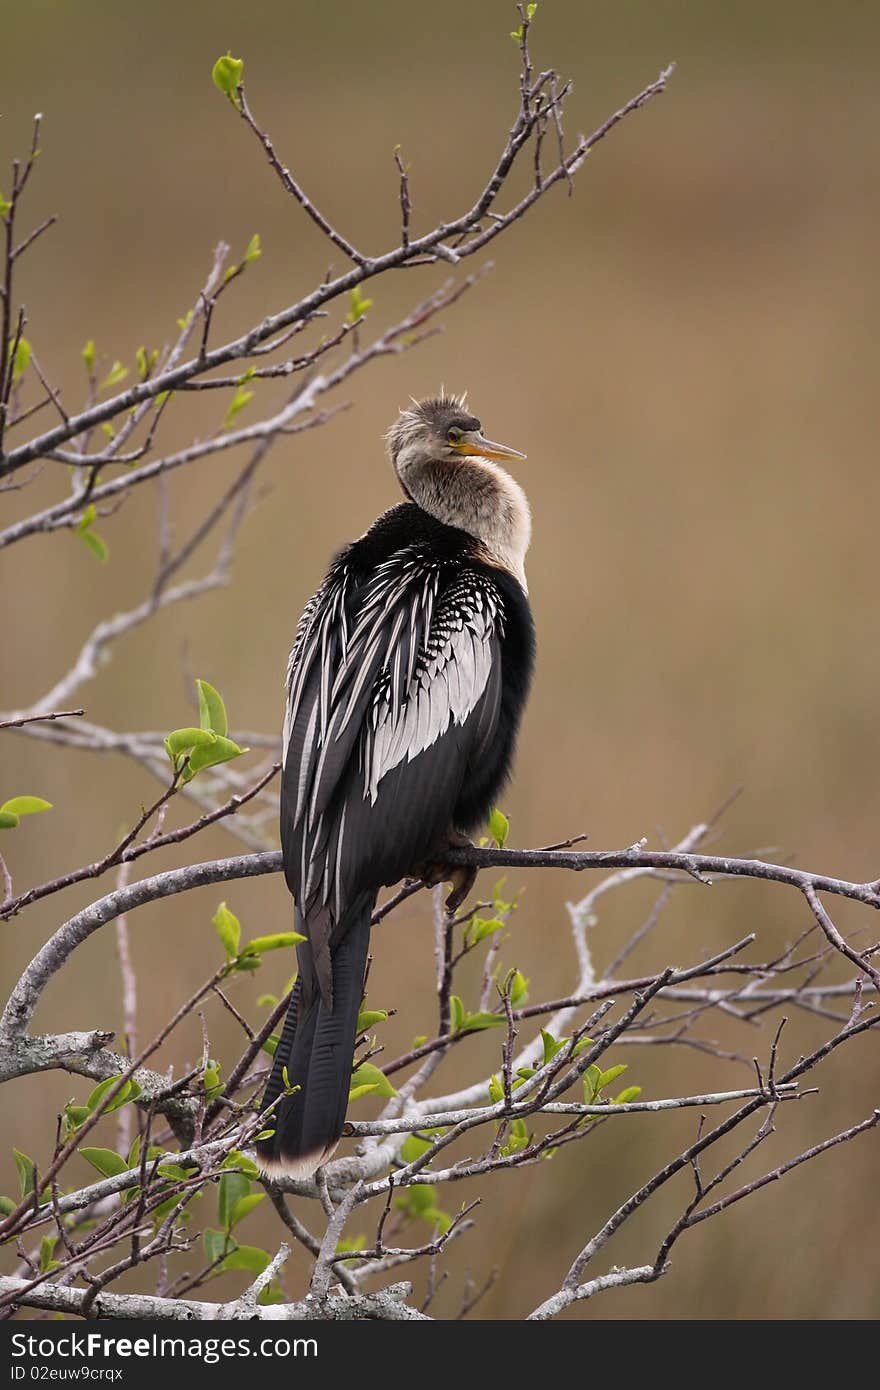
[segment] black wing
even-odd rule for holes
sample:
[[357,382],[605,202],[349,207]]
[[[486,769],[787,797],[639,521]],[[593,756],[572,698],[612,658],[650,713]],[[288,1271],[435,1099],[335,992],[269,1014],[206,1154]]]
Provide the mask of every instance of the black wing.
[[364,579],[340,559],[303,615],[289,666],[281,822],[285,874],[307,932],[322,996],[330,998],[330,951],[345,928],[345,912],[360,893],[396,882],[434,849],[451,824],[463,781],[491,744],[498,724],[501,695],[502,596],[490,576],[476,566],[450,570],[417,545],[398,550]]

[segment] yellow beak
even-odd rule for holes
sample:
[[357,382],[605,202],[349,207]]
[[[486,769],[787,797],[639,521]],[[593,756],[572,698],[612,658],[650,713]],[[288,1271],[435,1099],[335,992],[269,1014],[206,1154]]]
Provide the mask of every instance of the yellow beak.
[[526,455],[508,446],[488,440],[477,431],[470,431],[462,436],[452,447],[460,454],[468,456],[477,456],[493,459],[525,460]]

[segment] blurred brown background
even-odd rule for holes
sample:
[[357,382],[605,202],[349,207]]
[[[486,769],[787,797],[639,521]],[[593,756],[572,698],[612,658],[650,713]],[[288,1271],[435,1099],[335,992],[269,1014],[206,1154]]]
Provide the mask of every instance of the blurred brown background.
[[[535,58],[575,77],[568,130],[591,129],[674,58],[680,65],[669,94],[630,119],[591,156],[570,202],[559,188],[494,247],[496,270],[446,318],[446,335],[356,376],[345,393],[353,408],[322,431],[276,445],[266,475],[273,488],[242,534],[232,589],[163,615],[118,646],[111,665],[80,694],[91,718],[119,729],[174,727],[188,721],[182,656],[223,690],[235,725],[272,730],[280,724],[281,676],[294,624],[331,551],[397,498],[380,435],[408,395],[466,386],[488,432],[529,452],[522,473],[536,519],[529,573],[540,643],[538,674],[507,807],[515,844],[542,844],[585,829],[595,849],[678,835],[745,783],[722,840],[733,853],[768,849],[845,878],[877,876],[879,645],[876,638],[878,472],[876,450],[878,152],[880,144],[875,5],[544,2],[534,32]],[[226,302],[217,328],[224,336],[303,294],[327,266],[327,245],[276,183],[244,128],[210,84],[211,62],[228,48],[244,58],[250,102],[315,200],[359,245],[378,250],[398,234],[393,146],[411,161],[416,228],[471,204],[515,110],[516,61],[509,4],[230,3],[123,5],[35,1],[3,8],[2,167],[27,144],[31,113],[44,111],[44,149],[28,211],[63,215],[21,275],[34,348],[72,402],[81,394],[80,346],[93,336],[107,363],[169,339],[223,237],[238,251],[259,230],[265,255]],[[578,1317],[846,1318],[880,1313],[875,1133],[807,1168],[682,1240],[667,1279],[578,1309]],[[683,1146],[694,1129],[689,1116],[621,1121],[552,1162],[448,1195],[484,1197],[479,1230],[451,1248],[448,1308],[455,1306],[464,1270],[503,1269],[481,1315],[517,1318],[555,1286],[580,1244],[628,1192]],[[29,703],[56,681],[95,622],[140,599],[156,564],[155,495],[144,489],[104,528],[112,553],[106,570],[69,533],[29,540],[2,556],[2,707]],[[3,840],[18,887],[100,855],[154,787],[137,767],[4,736],[1,792],[47,795],[56,810]],[[682,891],[636,966],[688,962],[754,929],[761,960],[807,924],[796,894],[748,883]],[[145,1039],[206,973],[218,892],[205,891],[139,912],[132,925]],[[400,1011],[385,1035],[387,1057],[430,1026],[430,943],[422,905],[378,932],[370,998]],[[532,999],[563,993],[573,968],[564,902],[588,886],[563,875],[532,875],[504,957],[533,978]],[[878,1053],[871,1039],[825,1067],[822,1096],[784,1111],[770,1157],[775,1161],[865,1115],[877,1100]],[[42,1028],[120,1025],[119,989],[111,935],[94,937],[47,995],[37,1021]],[[0,1191],[14,1188],[9,1142],[45,1158],[57,1106],[88,1083],[56,1076],[7,1088]],[[746,1068],[678,1050],[631,1049],[624,1059],[649,1094],[749,1084]],[[5,981],[88,895],[71,891],[6,926],[0,939]],[[289,906],[277,879],[226,889],[248,932],[284,929]],[[373,283],[370,327],[378,330],[445,277],[438,267]],[[686,1196],[683,1182],[625,1231],[609,1258],[644,1262]],[[607,902],[593,944],[600,964],[644,916],[654,893],[635,889]],[[180,536],[233,465],[226,457],[193,467],[174,492]],[[172,411],[164,442],[182,443],[217,418],[215,398]],[[450,1084],[492,1066],[494,1043],[481,1039],[448,1061]],[[211,1010],[212,1042],[228,1063],[239,1045],[231,1019]],[[238,991],[243,1005],[282,980],[277,956]],[[201,1050],[194,1024],[162,1056],[180,1069]],[[49,501],[67,485],[49,467],[26,502]],[[235,849],[220,830],[191,847],[200,859]],[[735,1035],[746,1056],[768,1047],[767,1029]],[[825,1034],[820,1020],[788,1041],[794,1054]],[[267,407],[283,393],[267,382],[259,397]],[[268,1217],[248,1228],[270,1241]]]

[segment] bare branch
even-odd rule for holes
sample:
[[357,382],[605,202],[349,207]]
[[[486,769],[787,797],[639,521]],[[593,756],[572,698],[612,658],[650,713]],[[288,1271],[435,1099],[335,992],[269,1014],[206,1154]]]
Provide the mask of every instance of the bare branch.
[[822,930],[835,949],[845,956],[871,979],[876,989],[880,987],[880,972],[865,957],[854,950],[843,938],[820,901],[818,894],[819,884],[807,875],[801,884],[805,896]]
[[[223,1303],[161,1297],[157,1295],[100,1293],[91,1301],[90,1317],[103,1318],[210,1321],[242,1319],[257,1320],[312,1321],[317,1314],[328,1320],[374,1319],[399,1321],[428,1319],[403,1301],[410,1291],[410,1285],[393,1285],[377,1293],[356,1293],[341,1301],[328,1297],[319,1305],[315,1298],[281,1305],[254,1305],[245,1294],[241,1299]],[[30,1287],[28,1281],[14,1277],[0,1276],[0,1294],[17,1305],[82,1316],[89,1291],[58,1284],[45,1284],[37,1288]]]
[[[41,990],[80,942],[120,913],[156,899],[207,884],[279,871],[281,865],[279,852],[267,852],[208,862],[162,873],[102,898],[60,928],[27,969],[12,994],[0,1026],[17,1035],[27,1025]],[[810,883],[815,889],[849,898],[873,907],[880,907],[880,894],[874,884],[853,882],[762,861],[664,851],[635,850],[582,852],[463,848],[449,848],[449,862],[477,867],[553,867],[577,870],[625,867],[697,870],[732,877],[747,877],[801,888]]]
[[[578,142],[573,154],[544,180],[541,190],[533,189],[520,203],[482,232],[475,231],[498,194],[539,117],[533,110],[527,118],[519,112],[502,154],[484,190],[472,207],[449,223],[441,223],[422,236],[367,260],[321,218],[317,225],[356,262],[352,269],[324,282],[302,300],[261,321],[239,337],[161,372],[102,402],[93,405],[41,435],[9,452],[0,466],[0,471],[11,472],[38,458],[50,455],[67,441],[165,392],[176,390],[192,378],[231,361],[248,357],[256,348],[370,278],[412,262],[443,258],[454,262],[477,251],[518,218],[558,180],[576,172],[597,143],[628,115],[664,91],[671,75],[671,67],[605,121],[592,135]],[[472,232],[471,238],[454,253],[446,242]],[[537,79],[543,85],[549,78],[549,73]],[[313,218],[316,214],[310,202],[307,210]],[[305,194],[299,189],[301,205]]]
[[31,723],[84,716],[85,712],[83,708],[29,715],[18,718],[12,718],[0,721],[0,729],[19,728]]
[[247,103],[243,83],[237,89],[238,109],[242,118],[263,146],[270,164],[284,187],[295,199],[332,243],[359,266],[366,265],[366,258],[351,245],[341,234],[337,232],[315,206],[287,168],[279,161],[270,137],[257,123]]
[[794,1158],[720,1199],[715,1203],[696,1212],[688,1219],[687,1226],[693,1226],[716,1215],[735,1203],[749,1196],[771,1183],[777,1181],[795,1168],[841,1143],[846,1143],[860,1134],[876,1127],[880,1121],[880,1110],[875,1110],[870,1116],[861,1122],[801,1152]]

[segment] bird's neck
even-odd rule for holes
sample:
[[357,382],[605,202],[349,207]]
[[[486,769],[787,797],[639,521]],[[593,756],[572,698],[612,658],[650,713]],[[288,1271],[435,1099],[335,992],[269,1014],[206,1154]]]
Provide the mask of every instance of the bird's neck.
[[526,593],[525,556],[531,539],[531,519],[529,505],[524,491],[508,473],[492,461],[479,457],[465,457],[450,461],[415,461],[408,467],[398,469],[400,480],[405,490],[415,503],[440,522],[464,531],[479,541],[490,563],[499,564],[515,577]]

